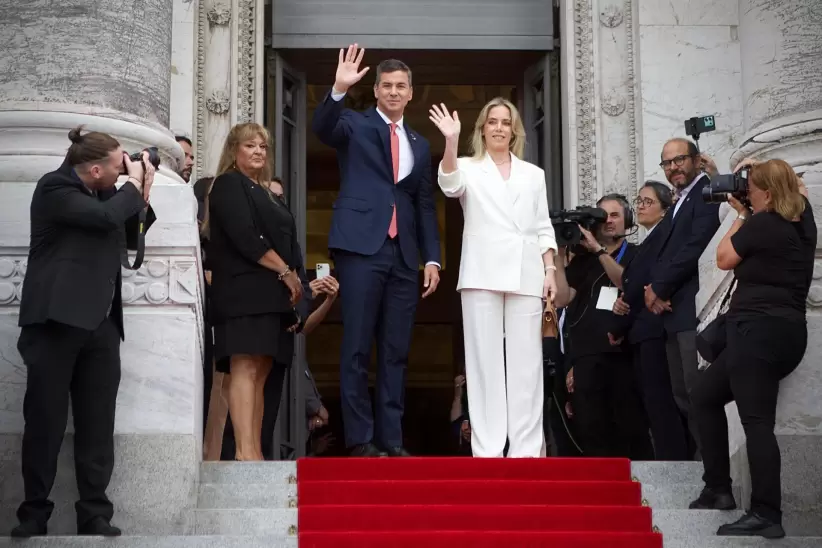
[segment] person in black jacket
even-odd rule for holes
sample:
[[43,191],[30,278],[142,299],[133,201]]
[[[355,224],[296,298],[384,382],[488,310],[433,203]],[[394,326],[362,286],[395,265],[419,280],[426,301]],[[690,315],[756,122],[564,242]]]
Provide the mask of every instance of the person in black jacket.
[[[666,338],[666,350],[674,398],[698,446],[696,431],[690,415],[690,393],[696,382],[698,363],[696,344],[697,313],[695,301],[699,286],[698,265],[700,257],[719,227],[719,205],[705,203],[700,192],[709,182],[709,176],[702,171],[704,160],[693,142],[683,138],[675,138],[664,144],[660,164],[668,181],[675,187],[676,201],[656,229],[662,238],[658,258],[651,271],[650,282],[645,288],[644,301],[647,308],[655,314],[662,316]],[[689,447],[689,455],[695,455],[698,447]]]
[[[55,477],[58,455],[66,428],[70,395],[75,429],[75,472],[80,500],[76,504],[78,534],[117,536],[121,531],[110,524],[114,509],[106,494],[114,463],[113,437],[116,400],[121,375],[119,345],[124,336],[121,291],[121,257],[129,240],[136,241],[137,216],[146,206],[155,171],[144,152],[143,162],[131,162],[114,137],[97,131],[83,134],[81,126],[68,133],[72,143],[59,170],[43,175],[34,191],[31,203],[31,241],[20,309],[18,349],[27,368],[22,459],[25,500],[16,512],[20,523],[11,533],[14,538],[47,534],[47,523],[55,505],[48,499]],[[150,207],[146,213],[145,230],[156,220]],[[129,177],[119,191],[114,186],[122,172]]]
[[207,198],[208,205],[203,227],[209,241],[209,262],[212,270],[211,301],[215,337],[214,350],[218,371],[231,374],[228,396],[229,409],[236,440],[235,460],[263,460],[261,441],[264,405],[264,387],[269,374],[275,374],[280,392],[286,368],[279,365],[272,373],[272,364],[291,364],[292,345],[282,344],[287,329],[296,323],[295,306],[302,296],[303,290],[297,273],[302,265],[294,219],[289,209],[259,183],[270,180],[270,166],[267,155],[270,136],[265,128],[257,124],[246,123],[234,126],[229,133],[220,158],[217,176]]
[[636,253],[625,266],[622,279],[622,294],[614,305],[615,323],[612,338],[619,341],[626,336],[631,345],[637,382],[651,430],[655,458],[659,460],[672,461],[688,460],[687,436],[684,423],[674,400],[666,355],[665,338],[662,318],[649,311],[644,305],[644,288],[650,281],[651,269],[655,265],[660,247],[664,241],[664,233],[657,227],[674,202],[670,188],[662,182],[648,181],[643,185],[635,201],[638,223],[647,230],[646,236]]
[[693,411],[702,445],[705,488],[690,508],[733,510],[736,506],[731,487],[728,430],[725,406],[735,400],[745,434],[752,489],[750,511],[737,521],[719,528],[718,535],[784,538],[781,507],[780,451],[774,432],[780,381],[795,370],[804,356],[807,343],[806,302],[814,272],[814,257],[817,241],[817,228],[805,188],[789,164],[781,160],[771,160],[758,165],[749,159],[739,166],[751,166],[747,183],[750,208],[731,195],[728,201],[739,214],[718,246],[716,253],[717,266],[723,270],[734,270],[737,285],[725,317],[725,348],[708,368],[701,373],[692,394]]

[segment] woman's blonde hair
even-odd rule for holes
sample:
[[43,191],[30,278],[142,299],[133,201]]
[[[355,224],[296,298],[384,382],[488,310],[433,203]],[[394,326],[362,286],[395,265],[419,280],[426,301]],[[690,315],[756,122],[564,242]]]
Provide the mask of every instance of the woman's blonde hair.
[[470,150],[474,159],[480,160],[485,156],[486,150],[483,134],[483,128],[492,109],[499,106],[505,107],[509,110],[511,117],[512,136],[509,145],[509,149],[517,158],[524,159],[526,139],[526,134],[522,119],[516,107],[508,100],[502,97],[496,97],[487,103],[481,111],[476,120],[470,144]]
[[770,208],[788,221],[795,221],[805,209],[805,201],[800,192],[800,186],[798,177],[792,167],[786,161],[774,159],[753,166],[749,173],[749,182],[761,190],[769,192],[771,197]]
[[[236,170],[236,164],[237,152],[241,144],[252,139],[259,137],[270,147],[271,143],[271,137],[269,131],[261,125],[256,123],[241,123],[232,127],[227,137],[221,153],[215,178],[232,170]],[[211,181],[204,200],[204,214],[200,232],[202,236],[208,238],[210,231],[210,222],[209,206],[210,194],[215,181]],[[271,158],[267,156],[265,163],[255,182],[269,181],[272,177],[272,165]]]

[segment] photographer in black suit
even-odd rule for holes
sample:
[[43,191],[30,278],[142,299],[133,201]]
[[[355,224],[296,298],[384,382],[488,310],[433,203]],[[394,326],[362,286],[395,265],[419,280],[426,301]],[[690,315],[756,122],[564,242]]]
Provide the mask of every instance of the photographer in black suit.
[[[22,459],[25,499],[17,513],[20,524],[10,532],[14,538],[47,534],[47,522],[55,506],[48,498],[55,479],[58,456],[65,432],[70,394],[75,428],[75,470],[80,499],[76,504],[78,534],[116,536],[121,532],[110,524],[114,509],[106,494],[114,463],[113,437],[116,399],[120,380],[119,341],[124,337],[121,292],[121,256],[127,243],[136,242],[138,215],[146,206],[155,171],[145,151],[142,162],[132,162],[114,137],[94,131],[83,135],[79,127],[68,133],[72,143],[61,168],[42,177],[35,188],[31,204],[31,241],[20,311],[18,348],[27,368]],[[127,182],[118,190],[114,186],[121,174],[128,174]],[[146,217],[145,230],[156,219],[149,207]]]
[[[644,301],[648,310],[662,317],[666,338],[666,350],[674,398],[684,418],[688,420],[693,439],[699,444],[693,419],[690,415],[690,394],[697,381],[698,363],[696,344],[697,315],[695,301],[699,286],[698,266],[700,257],[719,227],[719,205],[704,202],[701,194],[703,187],[710,182],[709,176],[701,171],[706,160],[692,141],[682,138],[674,138],[664,145],[660,163],[670,184],[675,188],[676,200],[656,229],[662,238],[656,263],[651,269],[650,284],[645,288]],[[698,448],[690,447],[688,455],[693,456]]]

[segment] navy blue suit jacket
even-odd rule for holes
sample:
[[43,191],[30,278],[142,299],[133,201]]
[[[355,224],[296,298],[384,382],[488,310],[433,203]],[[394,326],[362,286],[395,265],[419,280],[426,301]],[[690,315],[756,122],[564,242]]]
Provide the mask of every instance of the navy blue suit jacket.
[[398,239],[404,261],[408,267],[417,270],[420,261],[441,263],[439,235],[433,194],[430,149],[427,140],[404,124],[414,156],[413,169],[409,175],[395,184],[390,145],[390,128],[374,107],[362,113],[343,108],[344,100],[334,101],[329,93],[315,111],[311,128],[322,142],[336,149],[341,176],[340,192],[335,202],[329,238],[329,248],[367,255],[377,254],[385,241],[396,203]]
[[656,264],[660,249],[665,240],[665,235],[658,229],[662,228],[658,225],[645,239],[625,266],[622,278],[622,299],[630,306],[630,313],[625,316],[616,316],[617,326],[613,334],[618,337],[628,334],[628,341],[632,344],[663,337],[664,333],[663,320],[649,311],[644,305],[644,286],[650,282],[652,269]]
[[699,286],[698,266],[699,258],[720,226],[719,215],[719,204],[706,204],[702,197],[702,190],[710,181],[706,174],[695,185],[685,198],[674,218],[675,205],[671,207],[657,229],[665,235],[657,262],[652,271],[651,284],[656,295],[663,300],[671,300],[672,312],[667,312],[662,315],[666,332],[670,334],[697,329],[698,324],[695,301]]

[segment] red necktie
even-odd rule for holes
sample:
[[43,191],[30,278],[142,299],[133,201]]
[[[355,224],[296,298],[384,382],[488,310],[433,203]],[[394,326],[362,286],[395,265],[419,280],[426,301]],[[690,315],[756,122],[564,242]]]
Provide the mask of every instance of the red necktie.
[[[400,160],[399,137],[396,131],[397,129],[397,124],[391,123],[390,139],[393,170],[395,185],[398,181],[399,167]],[[388,233],[389,237],[393,239],[397,236],[397,222],[396,203],[393,209],[392,218],[389,227]]]

